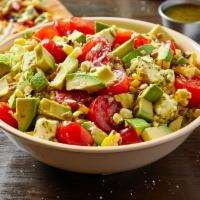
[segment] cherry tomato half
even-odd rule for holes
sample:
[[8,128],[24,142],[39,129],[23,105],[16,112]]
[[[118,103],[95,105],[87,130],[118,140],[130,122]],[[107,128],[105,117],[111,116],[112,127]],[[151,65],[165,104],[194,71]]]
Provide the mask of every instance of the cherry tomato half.
[[122,44],[128,40],[132,38],[131,37],[133,33],[134,32],[126,31],[122,32],[121,30],[121,32],[117,32],[113,43],[113,46],[117,45],[121,45]]
[[[66,102],[66,104],[70,106],[72,110],[76,110],[78,108],[78,104],[80,104],[89,105],[89,104],[91,100],[90,96],[89,95],[86,91],[72,90],[73,91],[57,90],[55,92],[55,97],[57,102],[61,104]],[[74,102],[70,102],[66,100],[70,99],[74,100]]]
[[52,39],[56,36],[60,36],[59,32],[58,31],[54,25],[48,25],[50,26],[45,26],[40,29],[34,34],[34,37],[38,38],[40,40],[48,39]]
[[189,106],[192,107],[200,107],[200,76],[195,76],[191,79],[187,79],[186,77],[182,76],[177,76],[175,81],[175,85],[176,89],[187,89],[190,93],[191,91],[192,97],[189,102]]
[[53,56],[56,62],[56,63],[60,63],[64,61],[67,55],[62,48],[62,47],[57,45],[53,40],[46,39],[41,42],[41,43],[44,48]]
[[95,99],[93,101],[90,106],[89,112],[88,114],[89,120],[93,121],[98,127],[108,133],[112,130],[114,129],[114,125],[111,122],[111,118],[115,113],[119,112],[120,107],[118,103],[114,100],[114,98],[108,95],[101,95],[103,96],[99,96]]
[[93,144],[93,140],[92,137],[88,131],[80,125],[74,122],[71,122],[63,121],[60,125],[58,129],[56,137],[58,141],[58,142],[66,144],[76,145],[83,146],[90,146]]
[[107,40],[104,38],[95,38],[94,40],[90,41],[84,45],[82,54],[79,58],[79,61],[82,62],[85,60],[91,61],[92,62],[94,66],[99,66],[103,64],[107,64],[107,63],[109,60],[107,56],[110,51],[111,53],[111,47]]
[[137,143],[142,142],[141,138],[139,137],[137,133],[133,128],[129,127],[128,128],[122,129],[120,132],[122,139],[122,145]]
[[115,95],[123,93],[127,93],[129,91],[130,83],[127,75],[123,72],[119,70],[115,70],[114,73],[118,81],[118,82],[113,85],[109,86],[109,87],[102,91],[101,90],[101,94],[110,94]]
[[66,36],[73,32],[73,29],[72,31],[70,27],[70,23],[68,20],[68,22],[62,19],[58,19],[55,23],[55,26],[61,37],[62,36]]
[[134,47],[137,48],[140,46],[147,44],[149,44],[151,42],[150,39],[148,39],[140,35],[139,35],[135,38],[134,43]]
[[85,34],[93,34],[95,33],[94,28],[94,21],[90,20],[83,19],[78,17],[72,17],[70,20],[70,27],[71,31],[73,30],[77,30]]
[[8,104],[4,103],[5,102],[0,102],[0,119],[5,122],[11,126],[15,128],[19,127],[18,126],[16,119],[14,118],[13,117],[10,113],[10,112],[14,112],[14,110],[9,107]]

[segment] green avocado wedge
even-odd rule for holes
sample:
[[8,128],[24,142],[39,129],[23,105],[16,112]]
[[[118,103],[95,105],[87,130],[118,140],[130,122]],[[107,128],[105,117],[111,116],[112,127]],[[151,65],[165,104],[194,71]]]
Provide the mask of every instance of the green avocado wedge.
[[152,122],[153,120],[153,106],[151,102],[143,98],[142,97],[139,101],[139,109],[136,115],[137,118],[141,118],[149,122]]
[[78,60],[72,56],[70,54],[64,61],[61,65],[60,63],[60,68],[55,78],[54,79],[50,84],[50,86],[51,86],[57,89],[63,89],[65,82],[67,74],[73,73],[78,67]]
[[150,127],[150,124],[148,123],[143,119],[137,118],[133,118],[135,119],[127,119],[125,120],[129,125],[135,129],[139,136],[141,134],[144,129]]
[[40,44],[39,44],[35,47],[34,52],[35,50],[36,64],[35,62],[36,67],[41,69],[43,71],[47,73],[49,73],[53,72],[56,68],[55,61],[52,55]]
[[66,90],[84,90],[90,93],[98,91],[106,87],[105,86],[105,85],[101,80],[94,76],[88,73],[74,73],[72,74],[68,74],[66,77]]
[[131,60],[134,58],[138,58],[136,57],[141,56],[150,55],[152,53],[155,48],[153,45],[147,44],[148,45],[143,45],[134,50],[130,52],[122,58],[122,60],[128,68],[131,64]]
[[97,33],[103,30],[103,29],[110,28],[110,25],[108,25],[104,23],[96,21],[95,24],[95,33]]
[[0,78],[4,75],[10,71],[11,67],[11,56],[8,54],[0,54]]
[[18,129],[22,131],[27,131],[32,122],[35,117],[37,113],[37,109],[39,104],[39,98],[17,98],[16,101],[16,114],[18,125]]
[[52,100],[51,100],[44,98],[40,101],[38,112],[40,112],[38,113],[47,117],[48,117],[59,120],[71,120],[71,108],[69,106],[60,104]]
[[127,41],[112,51],[111,54],[112,56],[122,58],[126,55],[131,51],[133,50],[134,39],[131,39]]
[[165,136],[171,133],[172,131],[171,129],[166,126],[161,126],[157,127],[153,127],[145,128],[145,129],[141,135],[141,136],[145,142],[146,141],[147,141],[159,138],[163,136]]

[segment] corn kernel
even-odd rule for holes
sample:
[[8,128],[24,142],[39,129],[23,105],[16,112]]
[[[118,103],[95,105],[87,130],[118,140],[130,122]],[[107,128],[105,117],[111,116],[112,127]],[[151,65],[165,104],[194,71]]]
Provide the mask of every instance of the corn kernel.
[[81,105],[78,110],[79,111],[83,114],[88,114],[89,110],[89,108],[84,105]]
[[138,74],[134,73],[131,75],[133,79],[138,80],[142,80],[142,77]]
[[106,137],[105,138],[101,144],[101,146],[118,146],[121,140],[121,138],[120,134],[115,131],[111,131],[111,133]]
[[121,109],[119,114],[121,115],[123,119],[128,119],[133,118],[133,116],[132,111],[126,108],[123,108]]
[[24,38],[19,38],[14,40],[14,44],[23,45],[25,45],[26,41]]
[[74,57],[74,58],[78,58],[82,53],[82,49],[79,47],[75,47],[71,53],[70,55]]
[[19,97],[23,97],[24,96],[22,90],[21,92],[18,88],[15,92],[16,96]]
[[194,113],[193,114],[193,115],[195,118],[200,117],[200,109],[195,109]]
[[119,113],[115,113],[112,118],[115,125],[118,125],[122,123],[123,122],[123,118]]
[[133,80],[131,83],[132,88],[133,87],[136,87],[140,85],[141,83],[141,81],[137,80]]
[[80,67],[81,69],[81,71],[85,72],[89,72],[91,68],[92,64],[92,63],[88,61],[83,61],[85,62],[82,62]]
[[73,47],[69,45],[65,45],[63,48],[63,49],[67,55],[71,54],[73,50]]
[[80,111],[75,111],[73,114],[73,118],[78,118],[80,116],[78,115],[84,114]]

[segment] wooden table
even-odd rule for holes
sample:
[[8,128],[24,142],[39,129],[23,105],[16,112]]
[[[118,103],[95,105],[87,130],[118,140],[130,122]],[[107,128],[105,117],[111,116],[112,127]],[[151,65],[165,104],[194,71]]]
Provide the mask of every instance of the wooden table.
[[[192,136],[180,147],[175,151],[165,158],[149,166],[136,170],[124,173],[106,176],[77,174],[63,171],[49,167],[37,161],[25,153],[19,150],[0,132],[0,200],[54,200],[58,199],[69,200],[130,200],[128,199],[144,200],[200,200],[200,127],[194,131]],[[157,7],[161,1],[124,0],[122,1],[116,0],[63,0],[63,2],[74,15],[81,16],[114,16],[134,18],[145,20],[158,23],[160,22],[157,12]]]

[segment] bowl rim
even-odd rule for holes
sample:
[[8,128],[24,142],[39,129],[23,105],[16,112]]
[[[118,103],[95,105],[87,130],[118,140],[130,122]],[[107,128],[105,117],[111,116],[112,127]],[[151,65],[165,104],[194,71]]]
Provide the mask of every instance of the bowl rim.
[[[198,118],[194,120],[189,124],[181,129],[170,134],[157,139],[140,143],[130,144],[129,145],[113,146],[108,147],[82,146],[72,145],[59,143],[45,140],[29,135],[10,126],[1,120],[0,121],[0,129],[20,139],[26,140],[27,142],[34,143],[37,145],[40,145],[51,148],[64,151],[84,153],[115,153],[126,152],[136,150],[142,150],[147,148],[151,148],[158,145],[169,142],[178,138],[185,135],[187,133],[192,131],[200,125],[200,117],[198,117]],[[100,20],[118,22],[120,21],[124,23],[140,23],[144,24],[144,26],[152,27],[156,24],[139,20],[125,18],[113,17],[86,17],[86,19]],[[171,33],[176,32],[176,34],[180,35],[186,39],[199,49],[200,49],[200,47],[196,42],[180,33],[168,28],[165,29],[169,30]],[[3,42],[0,46],[6,45],[8,43],[27,32],[31,30],[30,29],[23,32],[19,33],[8,39]]]
[[158,12],[161,17],[169,21],[179,24],[193,25],[198,24],[196,25],[200,24],[200,19],[199,21],[189,22],[184,22],[176,20],[166,15],[164,11],[165,9],[176,6],[177,5],[191,4],[194,5],[200,5],[200,1],[194,0],[193,1],[189,0],[174,0],[172,1],[165,1],[160,4],[158,8]]

